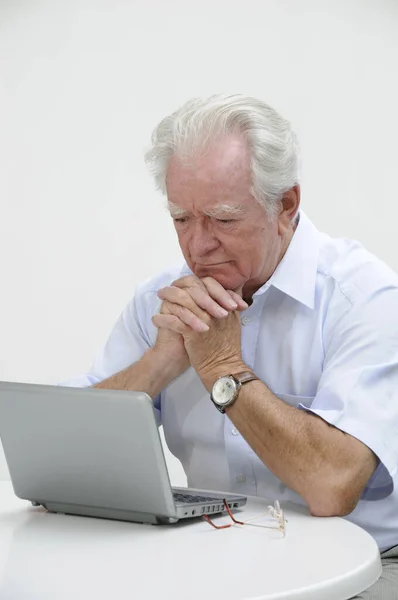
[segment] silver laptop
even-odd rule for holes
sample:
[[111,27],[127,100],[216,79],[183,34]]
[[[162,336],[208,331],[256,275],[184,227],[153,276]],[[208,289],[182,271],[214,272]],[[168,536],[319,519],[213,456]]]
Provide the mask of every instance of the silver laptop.
[[223,512],[225,508],[224,499],[231,509],[241,508],[247,501],[245,496],[182,488],[176,489],[171,486],[157,426],[152,401],[149,396],[141,392],[117,391],[92,388],[77,388],[0,382],[0,435],[15,494],[20,498],[31,501],[33,505],[41,505],[53,512],[157,524],[172,523],[182,519]]

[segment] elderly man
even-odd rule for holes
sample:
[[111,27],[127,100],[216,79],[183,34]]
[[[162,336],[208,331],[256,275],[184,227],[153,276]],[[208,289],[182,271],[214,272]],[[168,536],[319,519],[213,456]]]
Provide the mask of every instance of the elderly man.
[[168,205],[185,261],[183,267],[169,270],[138,287],[135,296],[123,312],[89,373],[76,383],[111,389],[142,390],[151,395],[170,450],[181,460],[190,486],[238,492],[305,503],[314,516],[342,515],[368,530],[375,538],[383,555],[384,577],[360,598],[395,598],[398,581],[398,504],[397,473],[398,447],[398,277],[357,242],[333,239],[319,232],[300,208],[297,140],[288,122],[263,102],[249,97],[219,95],[190,101],[157,125],[147,157],[159,188],[167,195]]

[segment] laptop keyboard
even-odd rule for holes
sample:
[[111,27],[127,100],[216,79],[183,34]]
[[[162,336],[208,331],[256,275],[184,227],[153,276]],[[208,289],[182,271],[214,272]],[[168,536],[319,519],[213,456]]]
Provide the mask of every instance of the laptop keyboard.
[[220,503],[221,499],[220,497],[215,498],[215,497],[195,495],[184,493],[173,492],[173,495],[175,502],[190,503],[198,502],[196,503],[216,502]]

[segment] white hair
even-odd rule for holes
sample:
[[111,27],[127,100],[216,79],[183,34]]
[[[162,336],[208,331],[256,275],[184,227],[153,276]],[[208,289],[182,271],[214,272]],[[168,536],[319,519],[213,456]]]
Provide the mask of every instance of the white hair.
[[207,98],[195,98],[187,102],[176,111],[162,120],[155,129],[152,135],[152,146],[146,154],[145,159],[154,176],[157,187],[166,195],[166,175],[170,159],[175,153],[181,158],[186,158],[204,149],[224,135],[238,132],[244,135],[249,146],[252,178],[251,192],[254,198],[263,205],[270,218],[276,216],[280,201],[285,193],[299,182],[299,148],[296,136],[289,122],[268,105],[260,100],[240,94],[232,95],[218,94]]

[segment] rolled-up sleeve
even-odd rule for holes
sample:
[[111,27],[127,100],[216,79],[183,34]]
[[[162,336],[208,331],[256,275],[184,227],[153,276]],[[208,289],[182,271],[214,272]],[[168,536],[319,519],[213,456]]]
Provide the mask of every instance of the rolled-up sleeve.
[[312,412],[334,426],[360,440],[374,452],[380,461],[378,467],[365,488],[362,498],[368,500],[376,500],[388,496],[394,489],[394,478],[397,474],[398,450],[398,290],[394,288],[384,288],[362,302],[355,304],[338,322],[334,323],[328,339],[325,339],[325,357],[323,371],[313,403],[309,406],[299,405],[302,409]]
[[[87,387],[92,386],[108,378],[141,359],[146,350],[153,346],[153,329],[148,328],[146,320],[150,319],[153,301],[148,303],[148,295],[138,288],[136,295],[126,307],[116,322],[104,347],[98,352],[90,370],[86,373],[58,383],[62,386],[77,387]],[[155,415],[159,425],[161,421],[160,412],[160,396],[154,399]]]

